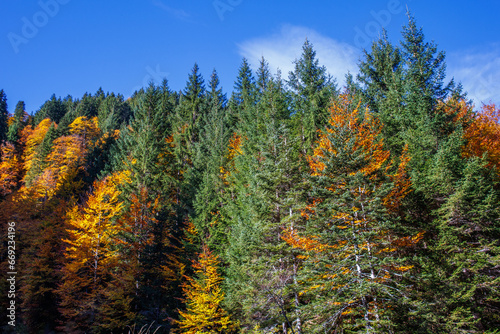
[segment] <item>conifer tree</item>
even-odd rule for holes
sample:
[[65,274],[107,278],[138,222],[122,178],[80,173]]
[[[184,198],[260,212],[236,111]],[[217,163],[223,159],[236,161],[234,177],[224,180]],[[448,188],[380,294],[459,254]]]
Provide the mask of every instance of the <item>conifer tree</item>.
[[214,250],[224,244],[220,238],[224,233],[225,228],[214,223],[217,219],[217,213],[222,207],[224,200],[224,192],[226,187],[224,181],[221,177],[221,170],[225,165],[225,155],[230,135],[228,126],[226,122],[226,98],[219,86],[219,77],[214,69],[209,85],[211,90],[207,93],[207,99],[209,108],[206,116],[204,119],[204,126],[200,133],[200,140],[193,158],[193,167],[199,174],[200,180],[200,184],[193,203],[196,215],[193,221],[200,235],[205,238],[205,243]]
[[311,42],[307,38],[302,47],[302,56],[294,62],[295,67],[293,71],[289,73],[288,85],[292,95],[292,103],[291,107],[296,130],[296,135],[302,139],[304,153],[311,149],[313,143],[317,138],[317,130],[322,128],[326,124],[328,117],[328,110],[327,108],[331,98],[334,97],[336,90],[335,83],[327,73],[325,66],[320,66],[319,61],[316,57],[316,53]]
[[241,320],[241,326],[249,329],[258,325],[266,330],[277,327],[300,332],[301,320],[298,311],[299,299],[294,289],[296,273],[298,265],[290,247],[280,238],[287,218],[294,213],[301,196],[301,180],[300,163],[297,144],[286,125],[289,118],[283,86],[278,74],[278,78],[270,78],[255,108],[256,114],[252,124],[242,124],[242,129],[246,130],[244,139],[240,149],[241,153],[234,156],[231,170],[227,178],[231,195],[223,211],[223,219],[229,223],[230,231],[224,257],[228,263],[227,274],[227,305]]
[[[393,310],[399,299],[405,299],[405,289],[398,278],[412,267],[406,265],[404,259],[398,256],[397,249],[414,244],[421,239],[422,233],[409,237],[396,235],[398,216],[391,213],[391,204],[407,194],[410,183],[404,182],[400,184],[391,181],[386,171],[390,170],[389,151],[384,150],[378,122],[367,112],[362,120],[357,106],[346,95],[342,95],[339,102],[332,105],[329,124],[321,134],[313,155],[309,159],[312,186],[311,201],[301,212],[304,221],[291,224],[283,237],[293,247],[303,251],[304,264],[298,279],[303,288],[301,294],[306,302],[302,310],[310,332],[323,332],[344,331],[372,333],[393,331],[395,327]],[[402,171],[408,160],[402,156]]]
[[119,94],[117,95],[111,93],[103,99],[99,106],[98,116],[98,120],[101,129],[103,133],[117,129],[119,129],[122,124],[126,124],[131,116],[132,112],[129,105],[125,102],[123,96]]
[[201,128],[206,107],[204,102],[205,90],[204,80],[200,72],[198,65],[195,63],[187,82],[181,98],[180,103],[176,111],[178,127],[185,127],[186,145],[187,143],[188,148],[198,141],[198,134]]
[[58,124],[63,117],[66,113],[66,107],[61,99],[62,98],[56,98],[55,94],[53,94],[50,99],[46,101],[36,113],[35,116],[35,125],[36,125],[46,118],[50,118],[53,121]]
[[[150,244],[144,245],[141,251],[139,265],[132,272],[124,269],[124,274],[136,281],[136,294],[133,298],[135,307],[145,315],[141,321],[155,321],[160,324],[165,324],[166,318],[174,316],[168,312],[178,304],[175,298],[178,294],[176,288],[177,280],[175,276],[180,267],[177,261],[177,245],[174,238],[180,236],[179,226],[184,218],[176,215],[177,206],[185,205],[180,200],[178,174],[182,179],[182,174],[178,173],[174,149],[176,144],[172,135],[167,132],[169,125],[168,121],[173,111],[164,108],[169,105],[164,103],[165,95],[169,94],[164,88],[151,84],[144,92],[137,95],[133,106],[134,116],[129,126],[121,131],[114,154],[114,172],[125,172],[129,174],[130,181],[120,185],[122,196],[126,204],[125,216],[130,218],[122,225],[132,227],[136,221],[133,211],[141,212],[143,216],[142,221],[147,222],[147,229],[153,237]],[[119,247],[125,254],[132,243],[140,243],[134,236],[130,236]],[[129,275],[137,275],[137,271],[144,273],[139,277]],[[133,200],[135,198],[139,199],[135,206]]]
[[1,89],[0,92],[0,144],[4,143],[7,139],[8,127],[8,119],[7,100],[6,95],[3,89]]
[[25,105],[24,101],[19,101],[16,106],[15,111],[13,116],[13,120],[12,124],[10,124],[7,135],[7,139],[11,142],[14,143],[18,140],[20,135],[20,131],[23,129],[26,124],[27,119],[27,115],[25,111]]
[[360,71],[357,77],[358,82],[355,86],[360,91],[363,101],[372,111],[377,113],[379,118],[384,125],[382,131],[385,141],[386,146],[395,154],[399,154],[404,146],[403,129],[400,123],[405,122],[403,114],[403,99],[404,93],[403,80],[403,68],[404,64],[403,57],[399,48],[392,45],[388,39],[387,32],[384,30],[381,38],[372,44],[371,52],[364,51],[364,59],[359,63]]
[[234,92],[232,98],[238,111],[237,113],[240,118],[245,109],[246,110],[250,110],[256,101],[256,95],[257,87],[249,64],[247,59],[243,58],[242,62],[239,69],[237,78],[234,85]]
[[256,83],[259,94],[263,94],[267,90],[269,82],[271,79],[271,75],[269,67],[269,63],[266,61],[264,57],[262,57],[260,61],[258,70],[257,71],[257,76]]

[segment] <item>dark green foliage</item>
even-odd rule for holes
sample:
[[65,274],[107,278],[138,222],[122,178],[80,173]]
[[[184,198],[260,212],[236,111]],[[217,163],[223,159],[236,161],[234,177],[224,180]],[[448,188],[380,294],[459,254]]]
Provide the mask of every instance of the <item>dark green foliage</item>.
[[[289,115],[287,108],[285,93],[280,78],[273,78],[269,76],[265,81],[252,117],[242,120],[241,128],[243,134],[242,153],[234,158],[234,166],[228,179],[229,184],[225,205],[221,210],[222,222],[229,225],[231,232],[225,239],[226,249],[222,256],[229,264],[226,275],[227,297],[227,305],[241,320],[241,326],[251,330],[257,325],[266,330],[284,328],[300,327],[300,318],[297,309],[299,302],[297,292],[294,288],[296,272],[299,265],[290,248],[280,237],[289,217],[294,214],[304,190],[301,180],[299,146],[287,126]],[[265,62],[261,61],[261,74],[267,71]]]
[[56,98],[55,94],[53,94],[50,100],[46,101],[38,111],[36,112],[34,121],[37,126],[43,119],[48,118],[57,123],[59,123],[67,111],[66,107],[61,98]]
[[256,96],[257,86],[250,67],[246,58],[243,58],[234,87],[234,92],[232,98],[237,109],[240,115],[246,110],[250,109],[256,101]]
[[177,129],[184,127],[185,137],[186,143],[189,149],[191,145],[198,141],[198,134],[201,129],[206,108],[206,104],[204,99],[205,93],[204,79],[199,71],[199,66],[195,63],[185,88],[180,98],[180,102],[176,110],[176,116],[175,121]]
[[1,90],[0,91],[0,144],[6,141],[7,140],[8,126],[8,119],[7,100],[6,95],[3,89]]
[[209,85],[211,90],[207,93],[208,112],[204,118],[204,125],[200,132],[200,140],[196,147],[196,150],[193,156],[193,169],[200,179],[199,184],[193,204],[196,213],[194,223],[205,244],[211,249],[218,250],[224,243],[224,227],[213,223],[217,218],[218,212],[221,208],[225,200],[224,195],[226,186],[221,176],[221,168],[226,167],[226,154],[228,142],[231,135],[226,120],[226,98],[219,86],[219,79],[217,74],[214,69]]
[[301,57],[294,62],[295,66],[294,71],[289,73],[288,83],[292,96],[291,109],[296,135],[302,139],[302,149],[304,153],[309,152],[313,143],[317,138],[317,130],[323,128],[327,121],[328,116],[328,112],[327,108],[331,100],[336,94],[335,81],[328,75],[325,67],[320,65],[312,44],[306,39],[303,45]]
[[102,101],[99,106],[98,115],[97,114],[98,119],[99,127],[103,133],[114,130],[120,128],[122,124],[127,124],[132,114],[131,108],[128,103],[124,101],[123,95],[115,95],[113,92],[105,97]]
[[13,121],[8,130],[7,136],[7,140],[13,143],[17,142],[21,131],[27,123],[27,115],[25,111],[25,105],[24,101],[19,101],[16,106],[15,111],[13,117]]

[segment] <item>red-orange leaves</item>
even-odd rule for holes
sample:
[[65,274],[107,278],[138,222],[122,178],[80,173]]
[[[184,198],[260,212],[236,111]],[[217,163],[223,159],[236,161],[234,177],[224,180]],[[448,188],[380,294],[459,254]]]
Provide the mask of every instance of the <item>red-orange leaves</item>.
[[493,103],[488,105],[483,105],[481,111],[473,116],[472,124],[465,129],[464,137],[467,142],[463,150],[464,157],[476,156],[477,157],[482,157],[485,152],[488,156],[489,165],[497,167],[500,171],[500,110]]
[[[321,175],[326,166],[324,160],[325,156],[333,155],[337,156],[342,154],[346,155],[360,153],[366,157],[366,165],[358,171],[366,175],[370,175],[380,169],[390,156],[390,152],[383,149],[383,141],[380,137],[381,128],[378,120],[367,111],[362,115],[360,115],[359,108],[359,103],[353,107],[352,100],[344,94],[339,97],[339,101],[334,103],[330,108],[330,114],[329,125],[326,129],[326,132],[320,133],[318,143],[313,152],[313,156],[308,158],[309,163],[313,176]],[[336,142],[332,142],[332,135],[332,134]]]

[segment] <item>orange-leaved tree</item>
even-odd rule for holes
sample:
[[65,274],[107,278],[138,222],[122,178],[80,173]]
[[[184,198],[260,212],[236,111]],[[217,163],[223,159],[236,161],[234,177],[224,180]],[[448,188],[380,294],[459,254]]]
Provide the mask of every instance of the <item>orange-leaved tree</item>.
[[463,152],[464,156],[469,157],[473,156],[482,157],[486,152],[490,168],[491,167],[496,167],[500,172],[500,110],[495,104],[483,105],[483,106],[480,112],[474,114],[471,124],[466,129],[464,133],[464,138],[466,141]]
[[398,254],[398,248],[411,246],[423,238],[421,233],[414,236],[399,236],[395,233],[398,220],[397,211],[401,201],[408,192],[411,183],[405,170],[409,158],[405,149],[398,165],[392,161],[381,137],[381,126],[375,116],[368,111],[362,112],[359,104],[353,102],[348,95],[344,94],[330,107],[330,118],[325,131],[321,132],[312,156],[308,157],[312,186],[311,201],[302,211],[302,224],[297,220],[283,235],[284,240],[301,252],[300,258],[304,259],[304,265],[299,275],[303,299],[306,305],[302,309],[305,319],[304,327],[310,331],[333,332],[348,330],[372,333],[391,330],[391,319],[398,299],[404,297],[404,288],[399,283],[399,278],[411,268]]
[[198,260],[193,262],[193,266],[196,276],[195,278],[186,277],[186,281],[182,286],[185,295],[186,311],[179,311],[181,318],[177,323],[182,333],[188,334],[207,333],[233,333],[235,330],[235,326],[222,306],[224,295],[221,289],[222,278],[218,272],[218,257],[205,247],[199,255]]

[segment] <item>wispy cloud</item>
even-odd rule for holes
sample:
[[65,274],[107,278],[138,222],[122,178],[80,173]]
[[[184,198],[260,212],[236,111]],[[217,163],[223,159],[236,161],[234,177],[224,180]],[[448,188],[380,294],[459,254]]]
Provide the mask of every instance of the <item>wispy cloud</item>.
[[180,20],[189,21],[191,17],[191,15],[185,11],[181,9],[179,9],[173,8],[167,5],[160,0],[153,0],[152,2],[154,6],[155,6],[165,11],[176,18]]
[[500,45],[496,44],[480,49],[475,49],[459,52],[451,53],[448,58],[448,71],[449,75],[454,77],[456,81],[461,82],[464,88],[468,93],[469,98],[473,99],[477,107],[484,103],[494,102],[499,105],[500,101]]
[[343,84],[345,80],[345,76],[348,72],[357,73],[357,63],[359,55],[359,51],[353,46],[349,44],[337,41],[328,37],[324,36],[312,29],[298,26],[288,25],[284,25],[278,33],[266,37],[262,37],[249,40],[243,42],[238,45],[240,55],[247,58],[250,64],[253,68],[257,68],[262,55],[268,61],[272,71],[275,73],[278,68],[282,71],[284,78],[288,78],[288,72],[294,70],[293,60],[300,58],[302,51],[302,46],[306,38],[313,44],[318,59],[321,65],[326,66],[327,70],[332,76],[336,78],[339,84]]

